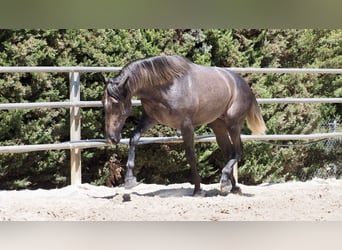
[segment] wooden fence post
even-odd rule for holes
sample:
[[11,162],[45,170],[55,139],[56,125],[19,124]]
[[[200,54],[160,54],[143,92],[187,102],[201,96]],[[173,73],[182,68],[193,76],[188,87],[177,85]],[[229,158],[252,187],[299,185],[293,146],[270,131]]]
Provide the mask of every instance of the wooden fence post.
[[[81,169],[81,149],[77,148],[70,149],[71,167],[71,183],[72,185],[76,184],[80,184],[82,182]],[[80,107],[72,106],[70,109],[70,141],[77,141],[81,140],[81,126],[80,111]],[[75,102],[80,101],[80,76],[79,72],[69,72],[70,88],[70,102]]]

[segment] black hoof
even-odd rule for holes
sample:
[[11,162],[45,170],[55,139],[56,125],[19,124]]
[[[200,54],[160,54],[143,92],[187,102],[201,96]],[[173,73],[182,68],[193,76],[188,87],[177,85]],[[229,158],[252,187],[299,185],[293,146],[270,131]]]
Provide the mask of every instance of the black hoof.
[[240,187],[238,186],[236,186],[231,189],[231,193],[236,194],[242,194],[242,191]]
[[137,182],[135,177],[133,177],[131,178],[125,179],[125,187],[126,189],[130,189],[135,187],[140,184],[138,183],[140,182]]

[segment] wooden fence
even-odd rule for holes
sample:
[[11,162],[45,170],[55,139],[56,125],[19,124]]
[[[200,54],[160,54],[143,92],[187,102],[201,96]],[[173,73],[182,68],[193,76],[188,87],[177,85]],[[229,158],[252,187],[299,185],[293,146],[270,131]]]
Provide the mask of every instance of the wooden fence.
[[[71,154],[71,184],[77,184],[81,183],[81,149],[109,146],[104,139],[81,139],[81,124],[80,109],[84,107],[102,107],[101,101],[80,101],[80,74],[90,72],[118,72],[122,67],[0,67],[0,73],[32,73],[36,72],[53,73],[60,72],[69,73],[70,91],[70,97],[68,102],[50,102],[28,103],[0,103],[0,110],[21,109],[61,108],[70,108],[70,141],[66,142],[50,144],[26,145],[4,146],[0,146],[0,154],[5,153],[17,153],[50,150],[70,150]],[[328,74],[342,74],[342,69],[322,69],[312,68],[308,69],[286,68],[228,68],[238,73],[286,73],[290,74],[303,73]],[[263,135],[261,136],[247,135],[241,135],[243,141],[248,140],[310,140],[342,137],[342,132],[334,132],[330,133],[324,133],[304,135],[297,134],[291,135]],[[271,98],[267,99],[257,99],[259,104],[288,103],[342,103],[342,98]],[[177,143],[182,142],[182,138],[176,136],[172,137],[142,137],[139,144],[154,143]],[[195,138],[196,142],[215,142],[215,135],[202,135]],[[125,144],[129,144],[129,139],[123,138],[120,143]],[[133,101],[134,106],[140,105],[140,101]]]

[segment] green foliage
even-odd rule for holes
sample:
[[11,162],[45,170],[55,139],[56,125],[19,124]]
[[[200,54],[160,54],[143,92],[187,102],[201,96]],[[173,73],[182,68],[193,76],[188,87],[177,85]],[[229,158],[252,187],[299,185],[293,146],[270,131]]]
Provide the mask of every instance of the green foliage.
[[[342,68],[342,30],[272,30],[243,29],[239,30],[227,29],[174,29],[162,30],[154,29],[110,30],[106,29],[90,30],[69,30],[0,30],[0,65],[5,66],[122,66],[137,58],[162,54],[180,54],[199,64],[227,67],[299,67]],[[249,142],[244,143],[245,149],[243,158],[239,165],[239,181],[246,184],[253,184],[268,181],[284,181],[294,179],[304,180],[320,174],[332,166],[341,170],[341,142],[337,140],[333,151],[328,149],[327,144],[323,142],[305,147],[280,147],[263,143]],[[68,150],[35,152],[19,154],[0,154],[0,189],[12,189],[44,187],[48,188],[66,186],[69,182],[69,165],[70,157]],[[36,110],[1,110],[0,115],[0,145],[33,144],[61,142],[69,140],[69,111],[65,109],[38,109]],[[341,75],[313,74],[244,74],[257,97],[264,98],[291,97],[342,97],[342,79]],[[270,134],[290,134],[301,133],[306,134],[325,131],[324,124],[337,120],[341,123],[342,104],[273,104],[260,106]],[[68,75],[63,73],[0,73],[0,103],[27,102],[63,101],[69,99],[69,84]],[[190,181],[190,173],[181,144],[138,145],[135,172],[140,180],[153,183],[168,183]],[[115,153],[115,163],[124,166],[127,159],[127,146],[120,145],[102,149],[88,149],[82,151],[82,165],[83,181],[98,184],[105,184],[110,173],[108,162]],[[215,143],[197,143],[196,148],[200,171],[204,183],[218,182],[224,162],[220,151]],[[82,138],[104,138],[103,110],[96,108],[82,108]],[[98,73],[83,73],[81,77],[81,100],[101,100],[104,86]],[[123,137],[129,137],[137,123],[142,108],[134,107],[133,116],[128,118],[123,133]],[[175,130],[161,126],[155,126],[145,136],[166,136],[175,135]],[[196,130],[196,134],[212,133],[209,129],[202,125]],[[250,133],[244,126],[243,133]]]

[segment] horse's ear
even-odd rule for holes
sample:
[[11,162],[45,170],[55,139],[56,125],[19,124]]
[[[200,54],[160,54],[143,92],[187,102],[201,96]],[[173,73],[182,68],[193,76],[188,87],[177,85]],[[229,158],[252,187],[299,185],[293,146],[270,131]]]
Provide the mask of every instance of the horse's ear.
[[119,89],[120,88],[123,88],[126,84],[126,83],[128,80],[128,76],[124,76],[120,81],[118,84]]
[[106,84],[104,85],[107,85],[109,81],[109,78],[105,77],[104,75],[100,73],[100,80],[104,83]]
[[110,97],[116,100],[116,102],[120,99],[120,95],[119,91],[118,86],[117,86],[113,84],[107,84],[107,90]]
[[119,91],[126,99],[128,92],[128,88],[127,84],[126,84],[128,80],[128,76],[124,76],[118,84],[117,86],[119,90]]
[[104,81],[106,85],[107,83],[108,85],[110,78],[104,77]]

